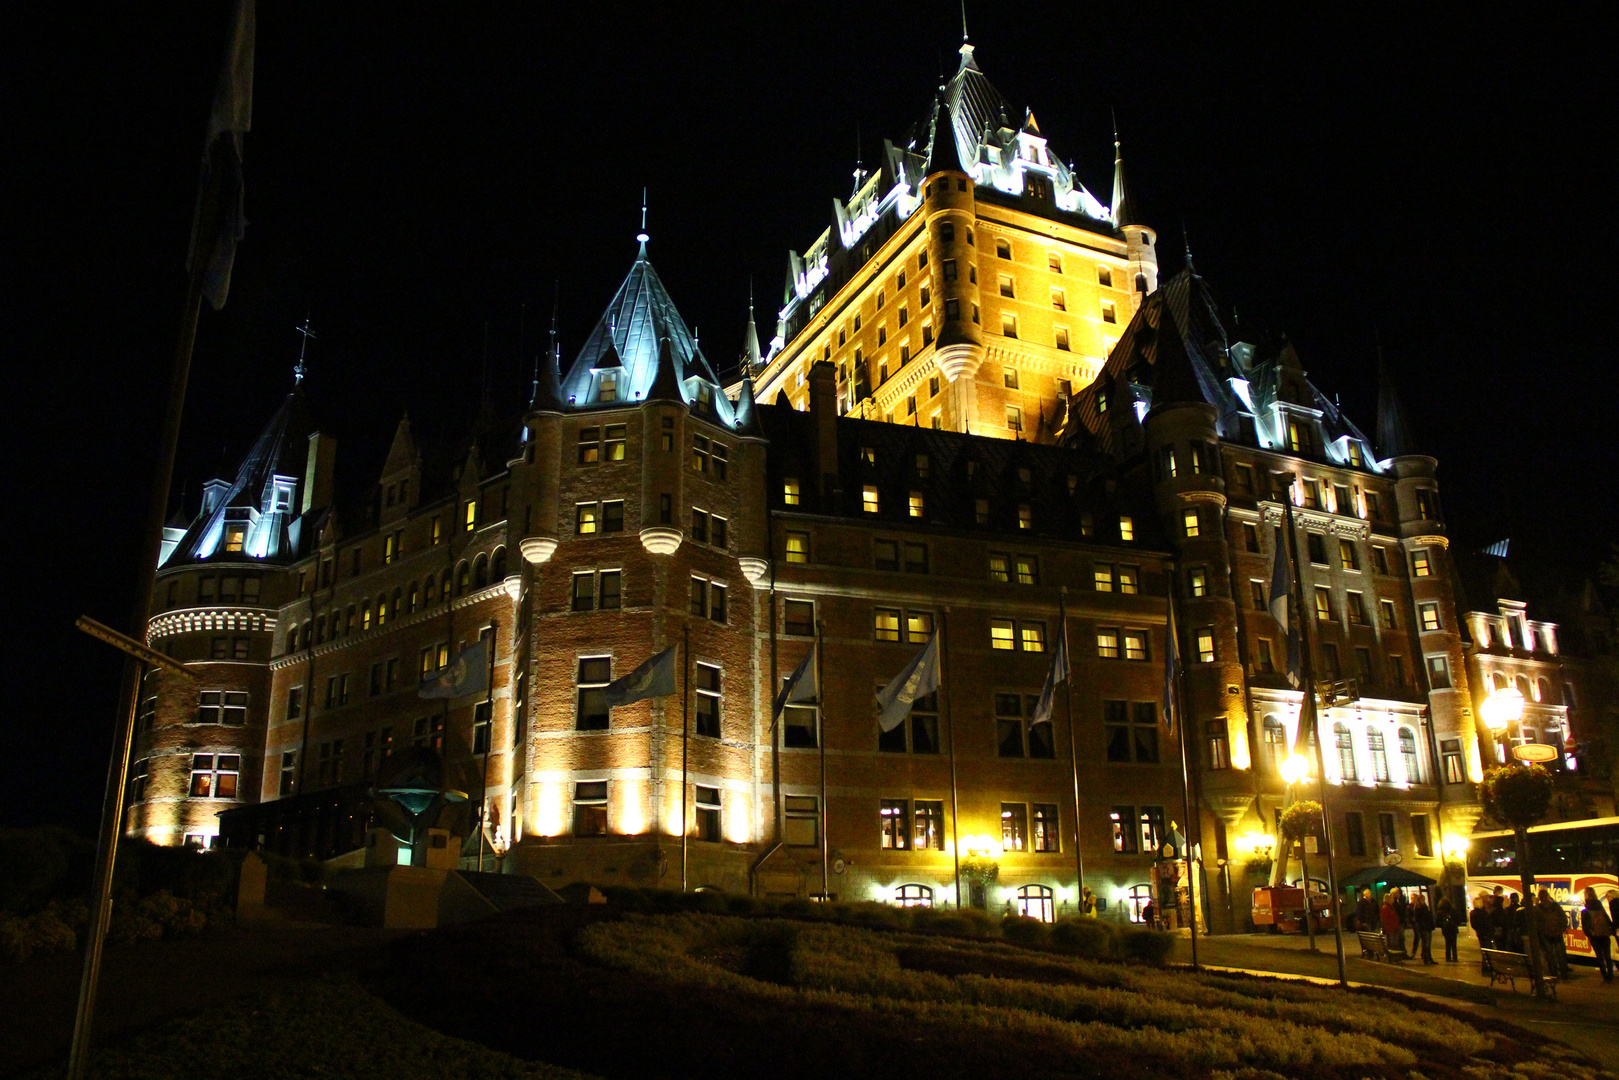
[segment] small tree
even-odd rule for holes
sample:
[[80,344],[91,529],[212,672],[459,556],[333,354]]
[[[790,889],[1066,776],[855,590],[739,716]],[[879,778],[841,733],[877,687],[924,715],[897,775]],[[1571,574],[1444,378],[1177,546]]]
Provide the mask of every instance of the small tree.
[[1300,801],[1294,803],[1283,812],[1281,824],[1284,837],[1290,842],[1301,842],[1305,836],[1319,836],[1321,832],[1322,808],[1319,802],[1311,801]]
[[1514,829],[1515,851],[1528,930],[1525,935],[1528,946],[1536,993],[1542,993],[1539,941],[1532,913],[1535,900],[1532,871],[1529,865],[1529,848],[1527,829],[1545,818],[1550,808],[1554,790],[1554,780],[1547,770],[1536,764],[1499,767],[1487,774],[1480,789],[1487,813]]

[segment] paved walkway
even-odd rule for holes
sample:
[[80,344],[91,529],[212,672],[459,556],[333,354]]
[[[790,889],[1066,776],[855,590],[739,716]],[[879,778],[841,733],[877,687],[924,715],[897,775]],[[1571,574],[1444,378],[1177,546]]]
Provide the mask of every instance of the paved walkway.
[[[1558,986],[1558,1002],[1536,1000],[1521,979],[1516,992],[1504,985],[1493,987],[1482,971],[1476,938],[1464,931],[1460,937],[1457,962],[1423,965],[1419,959],[1396,965],[1363,960],[1353,934],[1345,936],[1346,971],[1350,982],[1421,994],[1483,1016],[1507,1021],[1578,1048],[1609,1067],[1619,1064],[1619,982],[1604,984],[1594,966],[1571,961],[1572,977]],[[1338,975],[1334,939],[1330,933],[1317,935],[1318,953],[1310,953],[1305,936],[1261,933],[1198,938],[1199,961],[1205,964],[1271,974],[1303,976],[1336,982]],[[1188,964],[1191,958],[1190,939],[1181,936],[1177,942],[1174,960]],[[1435,932],[1436,957],[1443,957],[1443,939]]]

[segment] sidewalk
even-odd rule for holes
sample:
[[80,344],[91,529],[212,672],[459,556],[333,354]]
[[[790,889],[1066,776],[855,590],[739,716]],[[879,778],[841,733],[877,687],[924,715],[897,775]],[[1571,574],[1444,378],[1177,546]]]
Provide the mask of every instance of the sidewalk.
[[[1363,960],[1353,933],[1345,936],[1346,971],[1350,982],[1425,995],[1484,1017],[1508,1021],[1581,1050],[1605,1065],[1619,1060],[1619,982],[1604,985],[1594,965],[1571,962],[1572,977],[1557,986],[1558,1002],[1536,1000],[1521,979],[1516,992],[1504,984],[1493,987],[1481,971],[1481,958],[1475,937],[1464,931],[1460,936],[1457,962],[1425,965],[1419,960],[1393,964]],[[1317,934],[1318,953],[1310,953],[1306,936],[1261,933],[1198,938],[1200,963],[1268,974],[1306,976],[1336,982],[1338,974],[1333,934]],[[1174,961],[1191,963],[1191,940],[1183,935],[1177,939]],[[1443,956],[1443,939],[1434,933],[1435,958]]]

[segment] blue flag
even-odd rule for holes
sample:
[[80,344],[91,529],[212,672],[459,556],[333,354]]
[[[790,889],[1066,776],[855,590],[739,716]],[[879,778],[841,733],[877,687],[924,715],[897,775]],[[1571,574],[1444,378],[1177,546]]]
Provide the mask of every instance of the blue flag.
[[437,672],[422,679],[417,696],[424,698],[456,698],[486,693],[488,689],[488,657],[485,639],[481,637],[478,641],[460,652],[444,667]]
[[939,673],[937,635],[935,634],[913,658],[876,696],[879,712],[879,726],[883,732],[892,731],[902,723],[908,715],[915,700],[928,695],[937,689]]
[[1067,680],[1070,674],[1067,650],[1066,634],[1059,636],[1056,650],[1031,721],[1033,723],[1050,722],[1053,710],[1055,689],[1057,685]]
[[677,646],[670,646],[643,663],[629,674],[614,681],[605,688],[605,698],[608,707],[618,707],[646,699],[670,695],[676,693],[675,655]]
[[1173,599],[1170,599],[1166,629],[1165,662],[1162,693],[1161,710],[1165,723],[1170,732],[1174,731],[1176,714],[1174,688],[1175,681],[1180,671],[1177,636]]
[[814,701],[819,698],[818,678],[816,660],[817,647],[813,645],[809,651],[786,681],[776,699],[773,711],[773,720],[780,715],[787,705]]
[[1270,588],[1269,605],[1271,613],[1286,637],[1286,674],[1291,685],[1298,687],[1302,660],[1300,640],[1300,628],[1290,616],[1290,603],[1293,586],[1292,566],[1282,529],[1278,526],[1274,531],[1273,571]]

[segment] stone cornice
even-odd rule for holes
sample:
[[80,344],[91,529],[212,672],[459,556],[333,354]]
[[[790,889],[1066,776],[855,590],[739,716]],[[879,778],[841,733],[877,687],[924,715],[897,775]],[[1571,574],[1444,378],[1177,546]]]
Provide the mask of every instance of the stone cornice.
[[376,639],[400,630],[418,626],[444,617],[448,611],[457,611],[504,595],[510,598],[507,579],[457,598],[447,607],[438,604],[428,610],[396,617],[384,625],[367,630],[339,636],[314,645],[312,649],[303,649],[273,659],[269,665],[272,672],[297,663],[311,655],[318,658],[338,652],[353,645]]
[[275,632],[278,620],[278,610],[266,608],[208,607],[177,609],[149,619],[146,636],[148,644],[165,637],[183,633],[218,632]]

